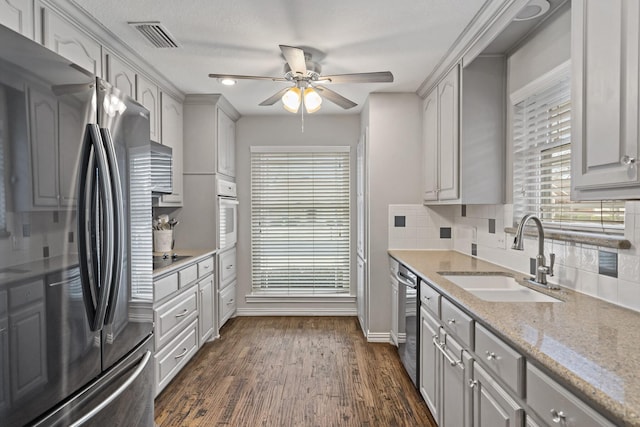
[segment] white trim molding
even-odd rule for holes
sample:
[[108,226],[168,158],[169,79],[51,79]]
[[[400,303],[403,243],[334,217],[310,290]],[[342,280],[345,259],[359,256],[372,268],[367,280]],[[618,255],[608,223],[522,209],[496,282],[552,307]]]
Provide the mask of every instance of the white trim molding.
[[345,316],[354,317],[358,314],[355,308],[306,308],[279,306],[274,306],[272,307],[260,307],[238,308],[236,312],[236,316],[244,316],[248,317],[257,316],[301,316],[305,317],[322,316]]
[[387,343],[392,344],[390,332],[367,332],[366,337],[368,342],[379,343]]

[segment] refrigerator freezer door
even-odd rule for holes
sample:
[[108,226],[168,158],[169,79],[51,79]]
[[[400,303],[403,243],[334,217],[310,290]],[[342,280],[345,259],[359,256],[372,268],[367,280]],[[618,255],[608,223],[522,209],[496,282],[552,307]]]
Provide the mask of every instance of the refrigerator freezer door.
[[118,210],[114,243],[120,250],[114,263],[118,267],[114,273],[113,287],[102,334],[103,340],[102,365],[105,370],[114,364],[151,333],[153,327],[152,296],[152,246],[151,225],[152,220],[149,139],[149,111],[105,81],[97,80],[98,123],[107,155],[111,164],[109,168],[114,175],[110,177],[112,184],[121,188],[114,188],[113,194],[119,199],[116,203]]

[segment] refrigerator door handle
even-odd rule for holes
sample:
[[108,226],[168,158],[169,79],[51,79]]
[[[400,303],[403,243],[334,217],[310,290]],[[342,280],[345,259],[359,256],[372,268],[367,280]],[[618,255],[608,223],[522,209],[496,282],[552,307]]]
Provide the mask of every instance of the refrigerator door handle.
[[129,387],[141,374],[151,358],[151,351],[147,350],[135,370],[127,380],[116,390],[108,397],[101,402],[101,403],[70,426],[71,427],[79,427],[96,415],[128,389]]
[[112,277],[106,315],[104,323],[111,324],[114,319],[122,269],[123,255],[124,250],[123,245],[124,240],[123,233],[124,226],[123,222],[124,218],[123,209],[124,200],[122,192],[122,185],[116,157],[115,148],[109,129],[101,127],[100,132],[104,145],[109,167],[109,181],[112,188],[113,202],[114,202],[113,211],[114,218],[112,235],[113,239],[114,254],[111,267]]
[[[105,236],[111,236],[113,232],[113,201],[110,183],[105,178],[109,176],[109,170],[105,150],[102,144],[98,126],[94,124],[88,124],[82,149],[78,189],[78,241],[79,263],[83,292],[83,299],[89,322],[90,330],[95,331],[100,330],[103,326],[109,294],[112,274],[111,266],[102,262],[98,268],[98,256],[109,264],[113,263],[113,243],[111,238]],[[97,236],[99,220],[105,232],[103,236]],[[101,222],[98,218],[96,210],[98,203],[102,211]],[[100,244],[101,253],[98,253],[98,244]],[[86,217],[89,209],[89,218]]]

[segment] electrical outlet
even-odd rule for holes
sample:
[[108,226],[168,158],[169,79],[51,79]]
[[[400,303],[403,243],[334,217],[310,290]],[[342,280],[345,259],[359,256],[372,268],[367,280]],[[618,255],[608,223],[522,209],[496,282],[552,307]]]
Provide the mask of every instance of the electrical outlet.
[[496,247],[499,249],[506,249],[506,239],[504,235],[500,235],[502,236],[498,236],[496,240]]

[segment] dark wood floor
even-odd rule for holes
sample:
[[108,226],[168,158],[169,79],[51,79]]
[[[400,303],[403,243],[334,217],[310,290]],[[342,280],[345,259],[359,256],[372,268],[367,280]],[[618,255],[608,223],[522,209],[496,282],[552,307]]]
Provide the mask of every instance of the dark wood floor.
[[156,422],[159,427],[190,426],[356,426],[435,426],[424,402],[404,371],[394,347],[388,344],[367,343],[360,330],[356,318],[342,317],[239,317],[229,321],[221,330],[221,339],[205,345],[156,400]]

